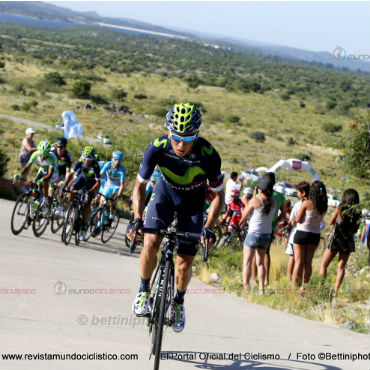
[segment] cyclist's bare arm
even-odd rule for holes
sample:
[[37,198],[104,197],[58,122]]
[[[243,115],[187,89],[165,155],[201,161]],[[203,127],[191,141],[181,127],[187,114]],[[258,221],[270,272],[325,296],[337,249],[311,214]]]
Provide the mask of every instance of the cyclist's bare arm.
[[51,178],[54,171],[54,168],[50,167],[49,167],[47,175],[42,178],[43,180],[47,181]]
[[71,171],[67,173],[65,179],[64,186],[69,186],[72,181],[74,175],[74,171],[72,169]]
[[100,187],[101,183],[100,179],[96,179],[96,181],[94,185],[90,190],[90,192],[93,192]]
[[208,214],[208,218],[206,223],[205,226],[206,227],[212,228],[216,223],[221,212],[224,204],[224,191],[223,189],[218,192],[215,192],[215,197],[212,201],[209,208]]
[[32,163],[28,162],[24,168],[20,171],[20,174],[23,176],[26,172],[27,174],[28,169],[32,166]]
[[145,197],[146,183],[143,183],[138,180],[137,179],[133,190],[133,197],[132,195],[133,204],[132,202],[135,220],[137,218],[143,219],[143,214],[145,203]]

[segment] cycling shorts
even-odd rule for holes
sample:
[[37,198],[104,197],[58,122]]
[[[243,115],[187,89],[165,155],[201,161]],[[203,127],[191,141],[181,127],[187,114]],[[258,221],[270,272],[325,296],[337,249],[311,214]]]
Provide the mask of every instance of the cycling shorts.
[[105,187],[100,187],[99,192],[100,193],[106,198],[110,198],[116,193],[118,193],[120,186],[105,185]]
[[[206,186],[196,191],[192,191],[179,193],[174,191],[163,179],[159,179],[156,184],[154,190],[154,195],[148,205],[143,227],[154,230],[167,229],[173,220],[176,211],[177,217],[176,231],[191,232],[200,234],[203,226],[203,214],[206,192]],[[177,254],[195,256],[199,247],[199,242],[178,238],[177,244]]]

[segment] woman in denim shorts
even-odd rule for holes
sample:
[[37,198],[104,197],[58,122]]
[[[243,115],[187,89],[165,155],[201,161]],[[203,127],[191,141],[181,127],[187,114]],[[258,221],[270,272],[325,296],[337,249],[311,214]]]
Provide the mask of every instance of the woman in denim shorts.
[[273,184],[270,179],[264,178],[259,183],[257,187],[259,198],[255,197],[250,200],[242,215],[241,223],[247,220],[250,215],[248,232],[244,244],[243,273],[243,287],[248,290],[251,276],[251,265],[256,249],[257,251],[256,260],[259,278],[259,294],[263,295],[264,291],[265,269],[263,263],[266,252],[271,242],[272,226],[272,220],[275,208],[275,202],[272,198],[273,190]]

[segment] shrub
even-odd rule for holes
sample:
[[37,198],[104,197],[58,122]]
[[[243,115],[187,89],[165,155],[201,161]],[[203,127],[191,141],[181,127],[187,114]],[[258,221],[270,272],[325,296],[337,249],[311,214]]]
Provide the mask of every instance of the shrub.
[[113,89],[112,93],[111,94],[111,98],[117,100],[122,101],[127,97],[127,93],[124,90],[120,89]]
[[8,162],[10,158],[6,155],[5,150],[4,152],[1,148],[0,151],[0,177],[4,176],[4,175],[6,171]]
[[16,104],[13,104],[12,106],[11,104],[11,108],[16,111],[19,111],[20,110],[20,106]]
[[203,82],[198,77],[194,76],[189,76],[191,77],[187,77],[185,80],[187,83],[188,87],[192,88],[196,88]]
[[19,108],[24,111],[28,111],[32,108],[37,106],[38,104],[39,103],[35,100],[30,101],[32,102],[27,102],[23,103],[21,107]]
[[78,98],[87,99],[90,97],[91,83],[90,83],[86,81],[79,81],[75,82],[72,88],[72,97]]
[[295,159],[296,158],[302,161],[307,161],[311,160],[312,157],[310,153],[299,153],[295,155]]
[[259,142],[263,143],[265,140],[265,134],[263,132],[259,131],[255,131],[251,133],[250,132],[249,137],[253,139],[257,142]]
[[0,61],[0,68],[4,68],[5,66],[5,62]]
[[94,102],[96,104],[105,105],[109,103],[105,98],[99,95],[92,95],[90,98],[92,102]]
[[1,76],[0,78],[0,84],[5,83],[5,78],[4,80]]
[[342,125],[340,124],[331,123],[327,122],[329,123],[324,123],[322,126],[323,131],[327,132],[328,133],[334,133],[338,132],[342,130]]
[[134,98],[140,100],[147,99],[147,95],[143,94],[136,94],[135,93]]
[[302,108],[305,108],[306,106],[304,102],[302,100],[299,105],[301,109]]
[[42,83],[51,87],[54,86],[62,86],[66,85],[66,83],[63,77],[57,72],[51,72],[46,74],[45,74],[42,80]]
[[329,99],[326,104],[326,108],[330,110],[331,110],[337,106],[337,102],[336,99],[332,98],[333,99]]
[[286,101],[290,99],[290,95],[286,92],[287,93],[283,93],[280,97],[281,99]]
[[240,121],[240,117],[236,116],[231,116],[230,118],[229,116],[229,121],[233,123],[241,122]]
[[296,144],[297,143],[295,139],[293,137],[289,137],[288,142],[287,140],[287,145],[290,146],[292,146]]

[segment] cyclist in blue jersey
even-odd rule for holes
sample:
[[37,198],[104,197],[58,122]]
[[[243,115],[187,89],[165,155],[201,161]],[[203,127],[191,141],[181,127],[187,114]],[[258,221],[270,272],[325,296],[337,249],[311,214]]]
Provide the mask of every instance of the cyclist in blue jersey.
[[[126,169],[121,163],[123,159],[123,153],[119,151],[114,151],[112,154],[112,160],[105,163],[100,172],[102,184],[105,183],[100,188],[99,192],[103,194],[103,198],[111,198],[113,199],[110,203],[110,215],[109,217],[110,223],[113,219],[114,212],[115,206],[115,202],[123,193],[126,176]],[[100,199],[100,206],[104,201],[104,199]]]
[[[81,240],[85,240],[88,220],[90,211],[90,205],[92,197],[101,184],[100,179],[100,168],[95,157],[95,148],[88,146],[83,149],[81,158],[74,164],[73,168],[66,177],[65,182],[65,186],[70,186],[70,190],[83,190],[87,191],[87,198],[84,205],[83,218],[83,224],[81,232]],[[73,200],[73,193],[69,193],[68,200],[71,204]]]
[[[166,229],[172,221],[175,211],[177,215],[177,230],[202,234],[201,241],[204,245],[206,238],[211,249],[216,238],[211,229],[216,222],[224,203],[223,178],[221,171],[221,158],[213,146],[206,140],[198,135],[202,119],[200,112],[194,105],[181,103],[171,107],[166,117],[167,135],[155,139],[147,148],[140,166],[133,192],[133,207],[135,218],[133,226],[137,231],[144,227],[155,232],[161,229]],[[172,306],[173,330],[179,332],[183,330],[185,323],[184,296],[192,274],[192,264],[199,243],[179,238],[177,247],[176,280],[177,292]],[[145,233],[144,240],[144,246],[140,256],[141,280],[139,291],[133,304],[133,313],[139,316],[147,315],[150,311],[149,290],[150,279],[157,262],[157,254],[163,237],[157,234]],[[146,186],[156,166],[160,169],[161,175],[154,188],[154,195],[149,203],[144,223],[143,218]],[[203,212],[208,184],[216,195],[210,206],[208,219],[203,228]],[[127,237],[132,236],[131,230]]]

